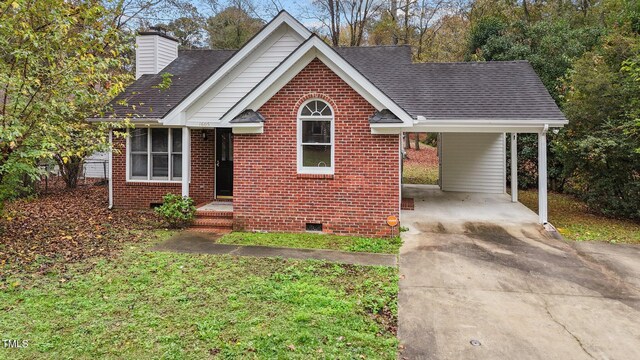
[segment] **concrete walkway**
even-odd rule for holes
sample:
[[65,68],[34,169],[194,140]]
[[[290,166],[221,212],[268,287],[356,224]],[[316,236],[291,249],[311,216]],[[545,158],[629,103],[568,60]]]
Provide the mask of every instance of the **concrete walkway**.
[[217,234],[187,231],[183,231],[164,242],[155,246],[150,250],[157,251],[166,251],[186,253],[193,253],[240,256],[261,257],[277,257],[293,259],[307,259],[322,260],[338,263],[371,266],[397,266],[397,255],[386,254],[363,253],[316,249],[302,249],[261,246],[253,246],[221,244],[215,242],[221,235]]
[[508,196],[452,193],[413,190],[417,210],[402,212],[403,225],[410,229],[402,235],[404,242],[400,252],[399,337],[402,347],[401,358],[422,359],[640,359],[640,246],[615,245],[599,243],[571,243],[552,238],[536,223],[537,217],[520,204],[509,203]]

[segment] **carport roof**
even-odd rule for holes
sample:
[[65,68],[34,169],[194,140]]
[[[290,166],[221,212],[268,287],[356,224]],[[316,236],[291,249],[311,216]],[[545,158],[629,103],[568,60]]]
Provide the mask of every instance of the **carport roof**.
[[423,116],[428,120],[508,120],[567,121],[528,61],[506,61],[443,63],[411,63],[411,49],[407,46],[383,46],[381,47],[337,48],[339,53],[373,83],[414,117]]

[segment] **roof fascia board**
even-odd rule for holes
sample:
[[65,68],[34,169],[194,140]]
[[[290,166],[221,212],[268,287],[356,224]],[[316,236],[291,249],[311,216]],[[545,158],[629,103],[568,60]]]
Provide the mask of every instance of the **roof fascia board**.
[[163,118],[165,123],[170,123],[174,122],[174,118],[179,117],[181,112],[185,111],[190,105],[204,94],[219,80],[223,77],[250,54],[275,31],[283,24],[287,25],[299,34],[302,38],[307,38],[313,34],[310,31],[285,11],[281,11],[278,15],[231,57],[208,79]]
[[[480,124],[476,125],[418,125],[408,128],[403,129],[403,131],[412,132],[453,132],[476,133],[498,133],[502,132],[509,133],[539,133],[544,129],[544,125],[534,124],[528,126],[524,125],[483,125]],[[386,131],[386,128],[376,128],[376,130],[382,131]]]
[[425,117],[419,116],[417,120],[414,122],[414,126],[423,126],[442,125],[446,126],[453,125],[500,125],[521,126],[519,125],[528,126],[543,126],[547,124],[551,127],[562,127],[568,124],[568,120],[560,118],[552,119],[543,119],[537,118],[513,120],[503,119],[482,118],[472,119],[426,119]]
[[376,87],[333,49],[316,36],[312,36],[301,45],[263,80],[221,118],[221,122],[227,122],[246,109],[258,110],[269,99],[296,75],[315,57],[319,58],[321,61],[378,110],[388,109],[401,119],[405,126],[412,126],[413,118],[386,95]]
[[156,125],[162,122],[162,120],[158,118],[147,118],[125,117],[108,117],[106,118],[86,118],[85,120],[90,123],[97,123],[104,122],[113,123],[117,122],[128,121],[133,124],[139,124],[143,125],[148,124],[152,125],[156,124]]

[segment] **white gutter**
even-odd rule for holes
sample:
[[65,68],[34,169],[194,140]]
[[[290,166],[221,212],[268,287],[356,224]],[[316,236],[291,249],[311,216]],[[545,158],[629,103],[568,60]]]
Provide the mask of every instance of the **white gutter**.
[[85,120],[90,123],[105,122],[118,122],[128,120],[135,124],[150,124],[161,123],[163,119],[157,118],[137,118],[125,117],[123,118],[86,118]]

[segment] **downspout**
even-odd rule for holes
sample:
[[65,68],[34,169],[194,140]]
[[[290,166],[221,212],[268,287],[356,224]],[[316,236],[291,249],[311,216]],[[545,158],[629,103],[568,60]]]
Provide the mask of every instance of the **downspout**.
[[[399,135],[399,199],[398,206],[399,204],[398,216],[398,220],[401,225],[402,223],[401,215],[402,213],[402,184],[403,162],[403,153],[404,149],[403,144],[403,132],[401,131]],[[398,236],[400,236],[400,231],[398,231]]]
[[112,169],[113,159],[113,131],[111,128],[109,131],[109,163],[108,180],[107,178],[108,184],[108,209],[112,210],[113,206],[113,173]]

